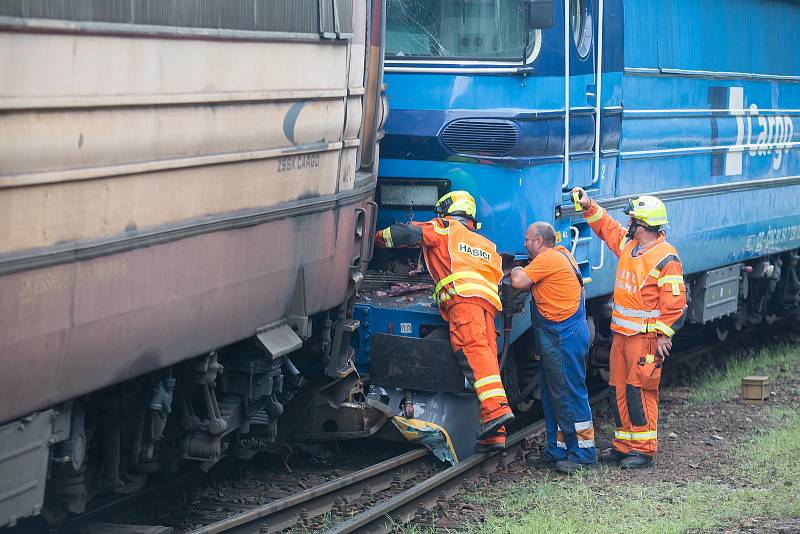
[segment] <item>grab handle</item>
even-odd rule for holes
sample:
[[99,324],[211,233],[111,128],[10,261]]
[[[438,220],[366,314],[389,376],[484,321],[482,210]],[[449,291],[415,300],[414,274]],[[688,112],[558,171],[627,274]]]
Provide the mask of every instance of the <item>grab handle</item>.
[[374,238],[376,232],[378,204],[373,201],[367,201],[367,204],[370,208],[370,223],[368,226],[370,233],[368,243],[369,243],[367,256],[365,260],[367,263],[373,259],[375,243]]

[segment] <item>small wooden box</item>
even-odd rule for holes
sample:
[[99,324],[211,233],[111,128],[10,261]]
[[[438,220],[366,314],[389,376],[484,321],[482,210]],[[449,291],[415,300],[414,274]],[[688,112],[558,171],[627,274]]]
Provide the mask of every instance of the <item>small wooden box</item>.
[[770,386],[770,380],[768,376],[748,376],[741,379],[741,397],[744,402],[753,403],[763,403],[770,395],[769,384]]

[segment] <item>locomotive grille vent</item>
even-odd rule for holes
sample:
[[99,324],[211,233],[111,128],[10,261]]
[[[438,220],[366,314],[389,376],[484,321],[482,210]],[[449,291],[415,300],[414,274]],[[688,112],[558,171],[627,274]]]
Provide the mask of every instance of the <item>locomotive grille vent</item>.
[[516,124],[511,121],[499,119],[460,119],[447,124],[442,133],[442,141],[447,148],[456,153],[498,157],[507,155],[518,145],[520,134],[519,129]]

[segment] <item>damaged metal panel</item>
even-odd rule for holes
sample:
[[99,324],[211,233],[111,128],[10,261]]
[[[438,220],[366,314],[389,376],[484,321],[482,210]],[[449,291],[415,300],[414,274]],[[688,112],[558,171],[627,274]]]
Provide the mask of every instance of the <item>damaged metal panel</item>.
[[[472,455],[479,424],[479,404],[474,393],[438,393],[414,392],[412,398],[414,418],[396,416],[392,419],[397,430],[408,440],[428,447],[443,461],[450,461],[443,452],[449,449],[453,454],[454,462],[460,461]],[[391,407],[396,407],[406,399],[402,390],[372,385],[368,393],[368,398],[375,399]]]
[[450,341],[446,339],[415,338],[378,333],[372,336],[372,354],[369,371],[371,382],[385,387],[440,392],[450,392],[455,393],[464,391],[465,381],[457,363],[456,357],[452,352]]
[[344,402],[334,407],[321,396],[318,401],[310,406],[292,437],[295,441],[331,441],[349,439],[363,438],[371,436],[380,430],[384,423],[394,415],[387,406],[373,399],[367,399],[365,403]]

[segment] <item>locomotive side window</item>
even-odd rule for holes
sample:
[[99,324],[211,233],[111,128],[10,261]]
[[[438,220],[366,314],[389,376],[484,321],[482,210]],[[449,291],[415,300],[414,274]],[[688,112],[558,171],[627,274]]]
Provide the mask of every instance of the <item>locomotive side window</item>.
[[[387,0],[387,23],[386,52],[389,57],[421,57],[444,58],[496,59],[519,60],[526,43],[524,19],[524,1],[517,0]],[[531,33],[530,42],[534,40]]]
[[588,0],[571,0],[570,4],[571,20],[571,25],[574,44],[578,53],[581,58],[586,58],[591,47],[592,37],[592,20],[589,11],[589,7]]

